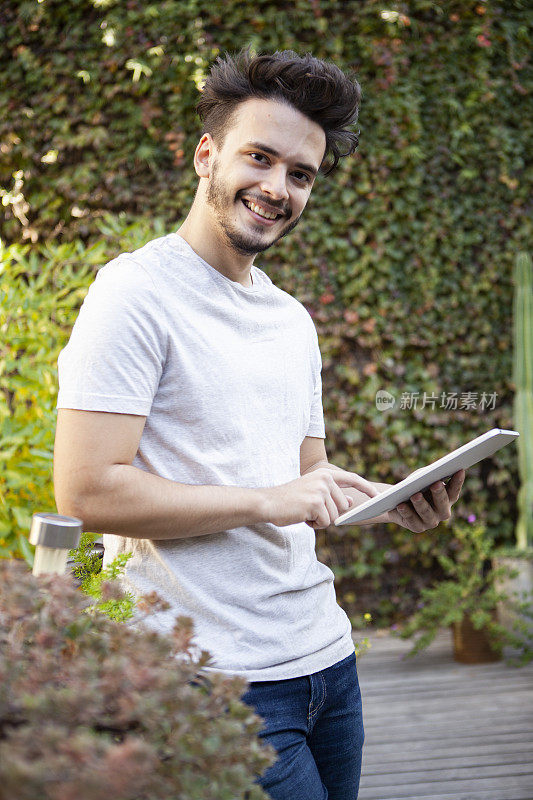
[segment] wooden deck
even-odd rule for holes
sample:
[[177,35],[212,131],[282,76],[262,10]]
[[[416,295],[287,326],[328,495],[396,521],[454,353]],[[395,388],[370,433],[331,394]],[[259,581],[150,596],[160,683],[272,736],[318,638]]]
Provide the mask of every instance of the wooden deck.
[[444,629],[432,645],[413,659],[401,659],[410,648],[409,643],[378,632],[370,633],[371,649],[358,658],[358,671],[363,700],[365,739],[359,800],[513,800],[533,800],[533,663],[521,668],[509,667],[504,661],[485,665],[461,665],[453,660],[451,652],[451,634]]

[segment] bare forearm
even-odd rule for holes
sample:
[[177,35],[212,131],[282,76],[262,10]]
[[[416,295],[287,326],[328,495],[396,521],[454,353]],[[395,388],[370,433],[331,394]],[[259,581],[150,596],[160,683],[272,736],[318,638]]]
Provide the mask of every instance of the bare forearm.
[[172,539],[203,535],[265,521],[263,497],[261,490],[228,486],[202,486],[182,484],[157,476],[129,465],[116,464],[106,470],[98,488],[77,501],[63,503],[60,512],[73,514],[82,518],[84,530],[99,533],[110,533],[135,538],[162,539]]

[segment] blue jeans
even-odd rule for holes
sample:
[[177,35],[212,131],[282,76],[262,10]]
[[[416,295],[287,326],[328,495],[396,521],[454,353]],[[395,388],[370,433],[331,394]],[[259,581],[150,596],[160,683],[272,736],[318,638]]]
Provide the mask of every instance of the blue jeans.
[[357,800],[359,786],[364,736],[361,698],[356,667],[356,654],[351,655],[330,667],[307,676],[285,680],[251,682],[241,699],[255,710],[265,721],[259,737],[272,745],[278,753],[278,760],[256,781],[273,800]]

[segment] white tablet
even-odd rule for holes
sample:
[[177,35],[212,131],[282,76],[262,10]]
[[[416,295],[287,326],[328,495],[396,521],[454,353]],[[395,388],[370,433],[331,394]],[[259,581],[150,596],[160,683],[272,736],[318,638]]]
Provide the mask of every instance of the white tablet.
[[335,526],[344,525],[367,520],[391,510],[418,492],[422,492],[435,482],[449,478],[460,469],[466,469],[485,458],[493,454],[519,436],[518,432],[511,430],[492,429],[444,456],[433,463],[417,470],[400,482],[392,486],[378,495],[347,511],[335,520]]

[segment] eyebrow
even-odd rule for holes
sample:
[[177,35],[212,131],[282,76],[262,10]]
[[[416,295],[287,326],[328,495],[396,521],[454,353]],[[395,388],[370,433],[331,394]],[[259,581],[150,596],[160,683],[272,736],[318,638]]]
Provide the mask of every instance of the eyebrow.
[[[252,147],[256,149],[261,150],[275,157],[280,157],[280,153],[273,148],[260,142],[254,141],[253,142],[249,142],[244,146],[247,148]],[[318,174],[318,170],[313,166],[309,164],[299,162],[294,164],[297,167],[312,174],[313,178]]]

